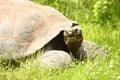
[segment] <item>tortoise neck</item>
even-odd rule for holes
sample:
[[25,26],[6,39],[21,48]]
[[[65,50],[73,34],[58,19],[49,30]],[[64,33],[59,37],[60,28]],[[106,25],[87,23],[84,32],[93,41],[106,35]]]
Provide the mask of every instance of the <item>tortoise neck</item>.
[[75,45],[71,47],[69,47],[70,52],[73,54],[75,54],[78,50],[80,46],[75,46]]
[[78,57],[76,54],[81,46],[83,39],[82,41],[76,42],[71,43],[67,45],[69,50],[75,58]]

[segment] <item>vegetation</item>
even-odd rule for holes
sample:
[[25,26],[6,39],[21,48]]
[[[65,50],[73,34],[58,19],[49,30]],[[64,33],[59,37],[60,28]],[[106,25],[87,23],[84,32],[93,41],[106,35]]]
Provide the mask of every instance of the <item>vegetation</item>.
[[83,31],[84,39],[86,39],[95,42],[101,46],[105,47],[109,52],[109,56],[106,58],[101,57],[96,57],[94,61],[93,61],[89,59],[86,61],[72,62],[74,63],[70,65],[72,66],[62,69],[52,69],[50,70],[42,68],[38,68],[38,66],[37,65],[33,65],[29,60],[24,63],[22,61],[22,65],[20,67],[13,69],[8,66],[4,67],[3,68],[3,64],[0,64],[0,80],[120,80],[120,26],[120,4],[119,6],[120,1],[118,0],[32,0],[32,1],[46,5],[47,5],[51,6],[55,8],[65,15],[67,17],[72,20],[78,21]]

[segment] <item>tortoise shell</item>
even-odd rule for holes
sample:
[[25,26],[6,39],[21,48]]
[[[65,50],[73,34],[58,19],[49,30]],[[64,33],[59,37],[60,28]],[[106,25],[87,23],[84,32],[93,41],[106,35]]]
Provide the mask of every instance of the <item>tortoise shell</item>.
[[32,54],[38,50],[42,48],[55,37],[62,31],[72,26],[72,22],[56,10],[50,7],[41,5],[30,1],[24,0],[0,0],[0,58],[9,59],[19,58],[28,56]]

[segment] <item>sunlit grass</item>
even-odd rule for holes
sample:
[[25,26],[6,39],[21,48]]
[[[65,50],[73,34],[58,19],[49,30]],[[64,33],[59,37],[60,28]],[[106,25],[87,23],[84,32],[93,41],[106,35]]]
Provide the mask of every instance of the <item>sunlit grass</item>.
[[[45,68],[40,68],[37,64],[33,64],[29,58],[26,62],[22,62],[21,66],[14,69],[9,67],[10,68],[3,67],[1,63],[0,66],[0,80],[120,80],[120,31],[119,27],[117,28],[112,28],[110,24],[105,25],[103,26],[96,24],[86,24],[81,23],[83,19],[84,20],[83,16],[82,19],[79,14],[81,10],[75,11],[67,11],[70,12],[66,14],[66,11],[62,10],[63,8],[60,9],[60,5],[54,3],[55,8],[57,7],[61,12],[71,19],[77,20],[79,23],[82,29],[84,38],[85,39],[92,41],[98,44],[103,47],[109,51],[109,56],[106,58],[98,57],[97,56],[93,62],[93,60],[89,60],[80,62],[73,62],[70,67],[69,67],[62,69],[53,69],[49,70]],[[65,10],[67,5],[65,6],[63,6]],[[39,0],[34,0],[37,1]],[[70,9],[73,10],[75,9]],[[64,0],[60,0],[62,1]]]

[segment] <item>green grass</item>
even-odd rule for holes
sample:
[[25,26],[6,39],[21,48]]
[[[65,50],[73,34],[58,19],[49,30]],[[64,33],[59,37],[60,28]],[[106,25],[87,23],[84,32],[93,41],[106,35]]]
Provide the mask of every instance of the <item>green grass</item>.
[[[4,68],[2,64],[0,64],[0,80],[120,80],[120,29],[119,27],[115,28],[111,27],[111,25],[109,24],[102,26],[98,24],[88,24],[84,22],[82,23],[83,18],[79,17],[80,16],[79,14],[81,10],[78,10],[74,16],[72,12],[71,12],[66,15],[67,16],[71,19],[73,19],[79,22],[81,27],[83,31],[84,39],[86,39],[95,42],[101,46],[105,47],[109,52],[109,56],[107,58],[97,57],[96,57],[94,61],[89,60],[81,62],[77,62],[79,63],[77,65],[74,61],[71,65],[71,66],[64,69],[53,69],[49,70],[44,68],[40,68],[36,65],[33,65],[29,60],[24,63],[22,61],[22,65],[20,67],[13,69],[9,67],[8,66],[8,70],[6,65]],[[64,15],[65,11],[60,10]],[[59,5],[56,4],[58,7],[59,10]],[[54,1],[56,0],[52,0]]]

